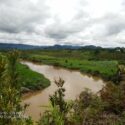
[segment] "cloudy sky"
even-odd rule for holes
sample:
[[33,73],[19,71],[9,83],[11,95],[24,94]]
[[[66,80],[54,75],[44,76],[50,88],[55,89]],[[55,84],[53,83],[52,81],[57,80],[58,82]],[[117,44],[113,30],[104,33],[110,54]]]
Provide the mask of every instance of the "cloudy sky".
[[113,47],[118,46],[125,47],[125,0],[0,0],[0,43],[20,43],[24,44],[43,45],[63,44],[70,45],[70,44],[77,45],[94,45],[106,47]]

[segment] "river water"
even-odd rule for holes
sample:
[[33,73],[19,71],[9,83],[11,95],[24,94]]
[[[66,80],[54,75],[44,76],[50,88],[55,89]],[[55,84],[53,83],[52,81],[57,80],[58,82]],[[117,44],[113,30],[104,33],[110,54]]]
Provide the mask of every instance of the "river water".
[[23,103],[30,104],[26,111],[26,115],[30,116],[34,119],[32,120],[38,120],[40,116],[40,112],[41,114],[45,111],[45,107],[42,107],[49,104],[49,95],[52,95],[57,88],[54,82],[54,80],[58,80],[60,76],[65,82],[64,87],[66,90],[65,94],[65,98],[68,100],[70,99],[74,100],[74,99],[78,98],[79,94],[86,88],[87,88],[91,89],[94,93],[98,92],[103,86],[105,84],[104,81],[97,77],[88,76],[88,75],[80,73],[79,71],[70,70],[47,65],[40,65],[29,62],[22,62],[22,63],[27,65],[32,70],[42,74],[51,81],[51,85],[47,88],[41,91],[35,92],[31,94],[25,95],[23,98],[22,104]]

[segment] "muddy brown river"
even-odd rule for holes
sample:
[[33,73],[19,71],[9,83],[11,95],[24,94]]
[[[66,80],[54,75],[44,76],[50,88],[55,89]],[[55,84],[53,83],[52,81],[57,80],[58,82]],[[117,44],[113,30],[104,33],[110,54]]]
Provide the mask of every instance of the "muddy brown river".
[[27,65],[32,70],[42,74],[51,81],[51,85],[47,88],[43,90],[26,95],[28,96],[23,97],[23,102],[22,100],[23,105],[25,103],[30,104],[26,111],[26,115],[30,116],[34,119],[32,120],[38,120],[40,116],[40,112],[41,114],[45,111],[45,107],[42,107],[49,104],[49,95],[53,94],[54,92],[57,88],[54,82],[54,80],[58,80],[60,76],[64,81],[65,79],[65,83],[64,86],[66,90],[65,95],[66,95],[65,97],[68,101],[68,99],[72,99],[73,100],[77,98],[82,91],[86,88],[88,88],[92,90],[92,92],[98,92],[102,87],[105,84],[104,81],[99,78],[86,75],[87,74],[83,74],[78,71],[70,70],[62,68],[58,68],[53,66],[45,65],[40,65],[29,62],[22,62],[22,63]]

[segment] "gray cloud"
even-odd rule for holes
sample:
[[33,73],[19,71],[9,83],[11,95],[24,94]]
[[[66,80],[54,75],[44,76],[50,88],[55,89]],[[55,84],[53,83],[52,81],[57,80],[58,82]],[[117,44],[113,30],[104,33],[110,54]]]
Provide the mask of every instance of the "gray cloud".
[[104,23],[106,27],[107,33],[106,35],[110,36],[113,35],[117,35],[124,30],[125,30],[125,17],[123,15],[117,14],[109,14],[105,16],[103,20],[104,20]]
[[99,18],[95,18],[91,19],[91,24],[89,28],[88,26],[87,32],[88,32],[87,36],[88,34],[88,39],[90,38],[95,44],[103,46],[121,46],[125,45],[125,36],[124,38],[125,32],[124,33],[125,29],[125,18],[124,13],[122,14],[120,13],[116,14],[118,13],[113,14],[115,13],[109,13]]
[[0,31],[5,32],[13,33],[26,32],[33,32],[36,25],[36,24],[41,23],[46,20],[47,14],[47,8],[44,4],[44,1],[42,1],[43,3],[39,5],[39,3],[36,5],[35,5],[28,0],[19,0],[21,1],[13,0],[1,0],[0,3]]
[[58,39],[64,39],[68,37],[68,36],[72,34],[73,35],[75,33],[79,32],[81,28],[77,27],[76,28],[74,24],[74,26],[71,24],[59,24],[58,22],[58,25],[56,24],[57,22],[53,24],[52,25],[47,27],[45,30],[46,35],[51,38]]
[[73,24],[75,25],[71,24],[64,24],[66,25],[62,24],[58,25],[56,24],[54,24],[45,29],[45,32],[48,37],[56,39],[64,39],[71,35],[75,35],[73,34],[78,33],[84,29],[85,27],[81,25],[80,26]]
[[[98,17],[94,16],[92,12],[87,10],[91,10],[91,5],[90,7],[91,0],[63,0],[65,1],[64,8],[64,12],[66,13],[60,13],[60,9],[57,4],[56,6],[55,4],[55,8],[51,8],[51,3],[49,6],[48,3],[52,0],[0,0],[0,42],[24,43],[31,44],[47,45],[50,44],[66,44],[83,45],[87,45],[94,44],[92,45],[111,46],[125,46],[125,1],[123,0],[114,0],[117,1],[122,1],[121,8],[118,12],[110,12],[106,10],[105,9],[105,13]],[[69,20],[64,18],[64,16],[68,18],[67,13],[68,9],[66,12],[65,9],[65,5],[67,1],[74,2],[74,1],[79,3],[77,5],[73,3],[74,8],[73,17]],[[97,12],[101,10],[96,10],[99,6],[97,2],[97,8],[92,9],[93,10],[95,9],[96,13]],[[54,10],[56,7],[59,12]],[[94,0],[95,2],[99,0]],[[54,2],[57,0],[53,0]],[[70,9],[70,5],[69,3],[69,7]],[[113,0],[111,0],[112,2],[113,3]],[[113,4],[112,4],[111,9],[113,5]],[[69,15],[70,17],[70,12]]]
[[85,30],[85,29],[91,25],[91,21],[87,20],[89,19],[89,15],[86,13],[80,10],[74,17],[71,21],[67,23],[63,23],[58,19],[54,20],[56,21],[50,25],[48,25],[45,29],[45,33],[48,37],[59,40],[60,39],[65,39],[71,35],[73,35]]

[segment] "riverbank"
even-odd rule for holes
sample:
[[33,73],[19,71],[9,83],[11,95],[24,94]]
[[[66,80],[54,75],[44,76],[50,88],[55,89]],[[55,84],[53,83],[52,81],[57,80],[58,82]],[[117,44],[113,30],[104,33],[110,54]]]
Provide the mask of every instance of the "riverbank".
[[41,74],[31,70],[28,66],[24,65],[25,64],[18,63],[17,66],[17,72],[19,76],[19,83],[21,83],[21,89],[22,93],[25,93],[35,91],[41,90],[49,86],[50,85],[50,81],[46,78],[45,77],[45,76]]
[[83,60],[67,58],[59,58],[58,56],[58,58],[50,56],[36,55],[33,54],[29,55],[25,58],[22,59],[29,61],[30,61],[34,63],[44,64],[51,65],[59,67],[63,67],[69,69],[75,70],[79,70],[80,72],[89,74],[95,76],[101,77],[103,80],[107,81],[111,81],[115,83],[117,83],[119,78],[118,77],[118,62],[116,61],[102,61],[90,60],[92,61],[88,60]]
[[53,95],[53,94],[57,89],[57,87],[55,83],[54,84],[54,80],[58,80],[60,76],[65,82],[64,87],[66,90],[65,95],[65,99],[68,100],[74,100],[79,97],[80,93],[86,88],[90,89],[94,93],[96,93],[101,90],[105,83],[102,79],[98,78],[91,77],[85,74],[81,74],[79,71],[75,70],[70,70],[63,68],[56,67],[48,65],[40,65],[29,62],[24,62],[24,64],[28,65],[28,67],[32,70],[42,74],[51,81],[51,85],[43,90],[36,93],[37,92],[27,95],[27,97],[23,99],[23,104],[30,104],[30,105],[27,109],[26,113],[27,115],[32,117],[35,121],[39,119],[40,118],[39,114],[41,113],[42,115],[45,110],[45,108],[41,106],[45,106],[49,104],[49,95]]
[[[32,71],[29,67],[24,64],[21,63],[21,60],[18,60],[16,64],[16,72],[18,76],[18,84],[20,85],[21,89],[21,93],[27,93],[36,91],[41,90],[49,86],[50,85],[50,81],[43,75],[34,71]],[[0,53],[0,57],[5,59],[8,64],[8,53]],[[17,56],[19,54],[18,52]]]

